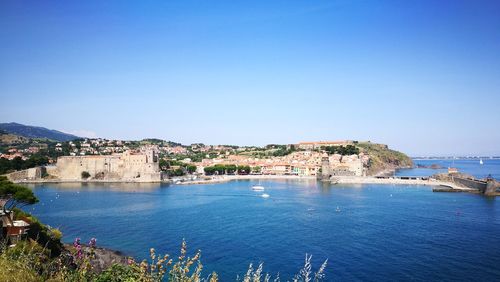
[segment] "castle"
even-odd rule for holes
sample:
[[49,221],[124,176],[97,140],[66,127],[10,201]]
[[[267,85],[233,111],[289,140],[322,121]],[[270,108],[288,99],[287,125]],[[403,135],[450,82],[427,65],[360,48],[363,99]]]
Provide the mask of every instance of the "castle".
[[47,173],[63,181],[97,180],[108,181],[148,182],[158,182],[162,180],[162,174],[159,166],[159,162],[157,152],[157,148],[153,146],[145,146],[136,151],[128,150],[121,154],[88,156],[65,156],[59,157],[55,168],[51,169],[47,169]]

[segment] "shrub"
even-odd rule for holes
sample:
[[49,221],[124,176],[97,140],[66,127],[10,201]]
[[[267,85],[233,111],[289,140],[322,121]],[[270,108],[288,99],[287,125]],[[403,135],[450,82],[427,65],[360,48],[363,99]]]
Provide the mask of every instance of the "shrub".
[[62,234],[63,235],[61,231],[57,228],[50,228],[50,231],[52,236],[51,237],[55,240],[59,240],[59,242],[62,238]]
[[62,234],[58,229],[54,234],[54,230],[43,224],[35,217],[28,214],[23,211],[18,209],[14,209],[15,218],[23,218],[30,221],[30,226],[28,230],[28,238],[35,240],[39,244],[45,248],[50,251],[51,257],[56,257],[60,255],[63,249],[63,246],[60,240],[62,238]]
[[85,171],[84,170],[81,174],[82,179],[87,179],[91,176],[89,172]]

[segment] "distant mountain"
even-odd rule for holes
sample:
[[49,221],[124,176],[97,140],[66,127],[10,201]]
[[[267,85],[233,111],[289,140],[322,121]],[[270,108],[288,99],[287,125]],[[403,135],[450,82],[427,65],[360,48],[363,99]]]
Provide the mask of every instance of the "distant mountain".
[[60,142],[64,141],[68,141],[80,138],[82,138],[71,134],[64,133],[56,130],[47,129],[42,127],[30,126],[12,122],[10,123],[0,123],[0,130],[12,134],[28,138],[45,138]]

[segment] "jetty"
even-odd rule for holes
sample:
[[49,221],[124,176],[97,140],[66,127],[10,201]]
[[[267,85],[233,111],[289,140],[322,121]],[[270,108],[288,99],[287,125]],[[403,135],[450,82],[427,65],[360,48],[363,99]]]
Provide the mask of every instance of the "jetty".
[[481,194],[489,196],[498,196],[500,193],[496,192],[500,186],[499,183],[492,178],[489,178],[485,181],[472,178],[465,178],[457,176],[446,178],[439,178],[435,176],[429,177],[396,176],[380,176],[368,177],[341,176],[337,177],[332,177],[326,181],[336,184],[382,184],[405,185],[416,185],[433,186],[433,192],[465,192]]

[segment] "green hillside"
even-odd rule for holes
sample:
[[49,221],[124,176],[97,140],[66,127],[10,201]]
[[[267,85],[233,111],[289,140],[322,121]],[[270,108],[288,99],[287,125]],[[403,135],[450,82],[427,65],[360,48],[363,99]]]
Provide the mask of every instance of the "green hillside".
[[375,175],[385,170],[391,170],[399,168],[409,167],[413,166],[413,160],[405,154],[401,152],[389,149],[387,145],[371,143],[372,142],[361,142],[356,145],[358,146],[363,153],[370,155],[370,161],[368,167],[368,175]]

